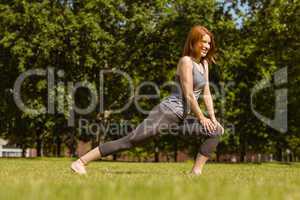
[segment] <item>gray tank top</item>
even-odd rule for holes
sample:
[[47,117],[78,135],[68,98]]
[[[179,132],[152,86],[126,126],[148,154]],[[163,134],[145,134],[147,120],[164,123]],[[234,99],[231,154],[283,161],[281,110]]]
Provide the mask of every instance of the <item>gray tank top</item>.
[[[177,74],[176,73],[175,80],[176,85],[172,89],[171,95],[162,100],[161,105],[164,107],[166,107],[175,113],[178,117],[182,119],[186,117],[186,115],[190,114],[191,111],[182,93],[182,92],[179,75]],[[198,101],[199,97],[203,90],[204,85],[206,84],[206,80],[204,75],[204,71],[203,71],[203,75],[197,67],[195,62],[193,61],[192,60],[193,70],[192,68],[193,78],[193,93]],[[205,69],[203,66],[203,70]]]

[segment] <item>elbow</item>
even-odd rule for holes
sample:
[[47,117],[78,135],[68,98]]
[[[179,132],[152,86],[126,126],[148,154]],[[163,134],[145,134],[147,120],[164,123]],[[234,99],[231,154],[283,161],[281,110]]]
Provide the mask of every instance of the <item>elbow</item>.
[[192,101],[195,97],[193,93],[191,92],[187,92],[189,93],[186,93],[185,97],[187,101]]

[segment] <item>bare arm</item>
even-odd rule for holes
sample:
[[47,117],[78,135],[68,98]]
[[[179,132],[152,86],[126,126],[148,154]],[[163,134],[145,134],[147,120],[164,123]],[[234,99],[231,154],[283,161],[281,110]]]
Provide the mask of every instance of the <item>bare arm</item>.
[[178,70],[180,77],[181,86],[183,91],[183,94],[191,110],[195,115],[199,121],[200,121],[204,128],[210,132],[212,132],[216,128],[211,120],[205,117],[202,112],[200,108],[196,98],[193,92],[193,77],[192,70],[193,66],[192,65],[192,61],[189,57],[185,56],[186,57],[181,58],[178,65]]
[[192,60],[188,57],[186,56],[181,58],[178,64],[178,71],[180,78],[181,85],[183,92],[183,94],[186,100],[188,105],[190,106],[191,110],[195,115],[199,121],[204,118],[204,116],[199,106],[196,98],[193,92],[193,79],[192,70],[193,66],[192,65]]
[[213,102],[210,90],[209,83],[209,73],[208,64],[205,60],[204,64],[205,70],[205,75],[204,73],[205,77],[206,81],[207,81],[204,87],[204,102],[206,106],[210,119],[213,121],[216,119],[215,116]]

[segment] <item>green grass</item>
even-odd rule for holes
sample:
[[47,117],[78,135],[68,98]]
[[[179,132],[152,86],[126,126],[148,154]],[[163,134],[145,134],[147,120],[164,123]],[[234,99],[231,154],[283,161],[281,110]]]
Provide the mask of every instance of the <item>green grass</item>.
[[204,174],[200,177],[196,177],[187,175],[192,165],[192,162],[182,163],[136,163],[114,162],[93,162],[88,167],[88,176],[80,176],[76,175],[70,171],[69,166],[72,160],[63,158],[44,158],[42,159],[0,159],[0,178],[1,182],[0,195],[0,200],[23,199],[65,199],[69,200],[82,199],[128,200],[137,199],[211,199],[220,199],[225,200],[230,199],[244,199],[249,200],[256,199],[284,199],[288,200],[293,199],[300,199],[300,163],[288,165],[280,164],[206,164]]

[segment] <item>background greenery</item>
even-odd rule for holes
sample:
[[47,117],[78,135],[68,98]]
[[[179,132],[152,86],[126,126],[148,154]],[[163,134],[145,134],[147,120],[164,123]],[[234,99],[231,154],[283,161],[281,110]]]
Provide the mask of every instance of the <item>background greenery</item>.
[[[64,70],[64,78],[55,77],[65,85],[56,84],[55,92],[64,92],[68,81],[76,82],[86,80],[99,87],[99,70],[104,69],[117,69],[127,72],[134,80],[135,87],[143,81],[153,81],[159,85],[173,79],[177,62],[180,57],[186,35],[191,26],[197,24],[204,25],[214,33],[218,49],[218,57],[217,64],[210,66],[210,80],[218,86],[234,84],[225,90],[226,96],[214,99],[217,115],[224,125],[234,125],[234,131],[227,127],[226,132],[218,148],[217,155],[229,153],[238,153],[242,160],[247,152],[274,154],[276,159],[281,160],[283,152],[288,148],[299,157],[300,151],[299,111],[297,101],[299,94],[299,86],[300,74],[299,70],[300,22],[300,1],[296,0],[266,0],[260,1],[252,0],[230,1],[174,0],[170,1],[162,0],[136,1],[126,0],[54,1],[0,0],[0,75],[1,83],[0,96],[0,136],[8,139],[22,149],[33,147],[37,148],[39,156],[43,148],[44,155],[62,155],[62,147],[69,147],[74,155],[77,139],[92,140],[95,146],[100,141],[115,139],[111,137],[97,137],[87,134],[79,136],[77,127],[67,127],[68,112],[66,112],[68,103],[67,95],[60,100],[66,103],[64,112],[55,114],[30,115],[24,113],[17,108],[13,99],[13,85],[18,76],[23,72],[30,69],[54,67],[55,71]],[[251,110],[250,103],[251,89],[264,78],[272,78],[275,71],[284,67],[288,68],[288,83],[277,88],[288,88],[288,132],[282,133],[267,126],[255,117]],[[176,153],[178,149],[188,149],[191,154],[195,153],[195,146],[199,144],[199,140],[183,140],[169,135],[130,152],[139,155],[145,153],[151,157],[156,147],[161,151]],[[107,89],[104,93],[105,109],[121,107],[128,98],[127,81],[109,75],[104,83]],[[27,105],[38,107],[47,104],[47,81],[43,76],[26,82],[22,88],[22,97]],[[274,92],[277,86],[260,91],[255,100],[255,107],[261,114],[273,118],[275,97]],[[114,121],[129,120],[136,124],[146,117],[132,106],[126,112],[106,116],[105,120]],[[76,96],[76,104],[85,107],[90,100],[86,90],[79,90]],[[92,120],[104,114],[96,109],[91,114],[83,116],[76,115],[76,122],[81,117]],[[145,108],[151,109],[159,100],[144,99],[139,102]],[[152,88],[144,88],[143,93],[149,94],[154,92]],[[164,90],[160,98],[168,95],[168,90]]]

